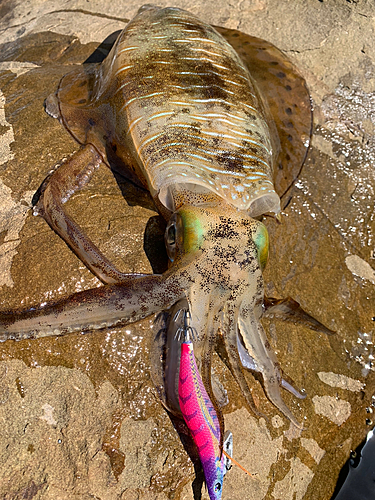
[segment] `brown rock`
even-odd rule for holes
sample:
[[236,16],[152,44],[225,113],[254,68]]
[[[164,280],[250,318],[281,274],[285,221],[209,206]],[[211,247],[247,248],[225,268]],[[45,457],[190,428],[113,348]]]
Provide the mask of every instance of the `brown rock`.
[[[311,314],[338,333],[331,337],[275,320],[264,322],[284,371],[308,394],[303,402],[284,396],[296,416],[305,423],[305,431],[296,433],[265,398],[259,384],[254,382],[254,395],[270,421],[259,420],[249,414],[231,376],[217,360],[216,367],[231,400],[226,410],[226,426],[234,431],[234,457],[256,476],[251,478],[236,470],[229,471],[224,483],[223,499],[301,499],[328,500],[350,448],[355,448],[364,437],[372,419],[374,386],[373,347],[374,287],[368,265],[374,270],[374,41],[372,27],[375,8],[371,2],[295,2],[292,9],[288,0],[263,0],[228,3],[209,0],[202,4],[181,0],[173,5],[186,8],[213,24],[239,29],[274,43],[291,57],[307,80],[315,105],[315,127],[312,148],[299,180],[293,188],[280,224],[267,219],[271,243],[271,256],[265,276],[269,296],[293,297]],[[152,334],[152,318],[126,328],[53,339],[0,344],[0,496],[5,499],[84,499],[89,498],[139,500],[177,498],[192,500],[193,467],[172,424],[158,400],[151,381],[148,341]],[[7,0],[0,7],[0,289],[1,310],[29,306],[99,284],[59,238],[29,209],[32,196],[50,169],[78,148],[63,126],[45,114],[42,102],[56,87],[61,76],[85,60],[108,35],[124,27],[124,20],[132,17],[141,4],[137,2],[112,2],[75,0],[19,3]],[[69,209],[90,236],[124,272],[161,270],[166,263],[158,257],[162,243],[163,226],[147,194],[125,182],[119,185],[104,167],[91,184],[69,202]],[[157,249],[146,243],[156,241]]]

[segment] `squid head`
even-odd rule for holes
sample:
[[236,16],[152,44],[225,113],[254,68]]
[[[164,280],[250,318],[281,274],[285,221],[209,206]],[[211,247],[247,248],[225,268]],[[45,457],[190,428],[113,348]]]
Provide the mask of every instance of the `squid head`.
[[[228,365],[238,383],[250,407],[257,413],[244,372],[249,369],[262,375],[266,393],[269,398],[290,420],[299,425],[281,397],[280,386],[288,386],[283,380],[281,370],[260,322],[263,311],[264,287],[262,274],[268,259],[268,233],[265,226],[245,213],[223,203],[207,204],[195,206],[185,205],[173,214],[166,229],[166,244],[171,266],[166,275],[184,290],[191,314],[191,326],[197,333],[198,340],[194,342],[194,351],[202,374],[202,378],[213,402],[217,399],[211,385],[211,361],[218,337],[218,330],[222,332]],[[169,404],[176,412],[176,398],[171,396]],[[168,383],[173,386],[174,375],[167,373]],[[168,330],[175,331],[176,327],[171,324]]]

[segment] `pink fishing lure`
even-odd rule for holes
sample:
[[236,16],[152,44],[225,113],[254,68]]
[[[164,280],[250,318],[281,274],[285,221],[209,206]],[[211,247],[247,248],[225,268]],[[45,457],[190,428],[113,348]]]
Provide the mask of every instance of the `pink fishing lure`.
[[221,452],[220,447],[220,427],[218,417],[211,401],[205,389],[197,367],[193,350],[193,345],[191,341],[187,340],[181,344],[181,353],[178,388],[180,408],[184,419],[191,433],[198,450],[199,457],[201,461],[205,477],[209,495],[211,500],[217,500],[221,499],[222,492],[223,478],[225,471],[224,456]]

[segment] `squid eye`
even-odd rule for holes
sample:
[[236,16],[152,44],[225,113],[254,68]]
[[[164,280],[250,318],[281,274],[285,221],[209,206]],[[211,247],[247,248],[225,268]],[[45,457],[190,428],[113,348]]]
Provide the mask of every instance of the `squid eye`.
[[266,228],[263,224],[259,222],[256,230],[253,236],[253,240],[257,248],[258,258],[260,267],[262,272],[266,266],[268,260],[269,242],[268,232]]
[[184,208],[173,214],[167,226],[165,233],[165,243],[168,255],[171,262],[175,261],[177,255],[181,256],[187,254],[197,251],[201,246],[204,239],[203,235],[204,235],[202,224],[194,209],[188,208]]
[[165,243],[168,256],[171,262],[173,262],[175,258],[176,254],[177,224],[176,218],[174,214],[168,224],[166,228],[165,235]]

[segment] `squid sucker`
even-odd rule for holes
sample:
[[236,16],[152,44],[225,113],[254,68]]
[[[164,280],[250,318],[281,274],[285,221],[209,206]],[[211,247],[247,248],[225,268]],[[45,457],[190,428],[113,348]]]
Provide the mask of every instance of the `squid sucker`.
[[[303,311],[292,299],[277,300],[264,297],[263,271],[268,259],[268,235],[266,227],[255,218],[267,213],[277,215],[283,206],[285,194],[298,176],[307,152],[312,126],[310,98],[304,81],[288,58],[270,43],[234,30],[212,27],[184,10],[145,5],[124,29],[104,61],[99,64],[85,64],[63,77],[56,92],[46,99],[46,112],[61,122],[81,146],[75,154],[45,179],[39,190],[35,210],[103,283],[101,287],[80,292],[59,301],[27,310],[0,312],[0,341],[15,340],[99,329],[135,322],[161,311],[185,309],[190,311],[191,325],[200,340],[194,341],[194,353],[205,389],[218,415],[223,440],[223,422],[217,390],[211,380],[211,363],[214,350],[220,350],[249,407],[257,413],[248,384],[248,372],[256,372],[261,375],[266,396],[294,425],[301,426],[281,397],[281,386],[301,398],[289,378],[283,374],[260,321],[263,314],[271,314],[301,322],[326,333],[330,331]],[[65,210],[65,202],[88,182],[102,163],[148,189],[161,213],[168,222],[165,239],[170,266],[162,275],[126,274],[114,267]],[[174,331],[179,327],[171,318],[169,323],[167,363],[159,379],[164,404],[175,414],[181,415],[178,400],[178,381],[179,349],[174,348]]]

